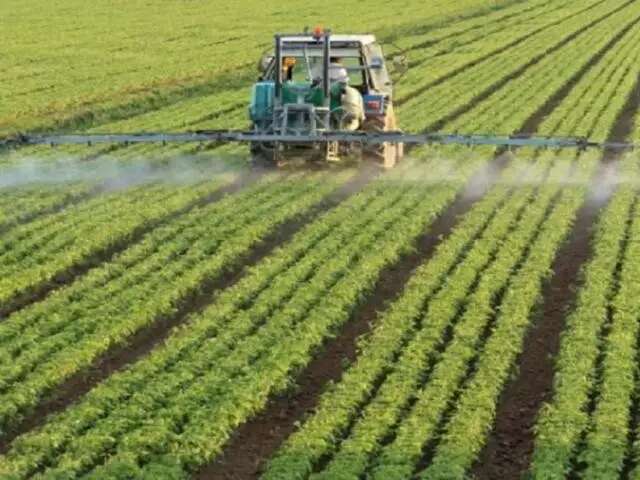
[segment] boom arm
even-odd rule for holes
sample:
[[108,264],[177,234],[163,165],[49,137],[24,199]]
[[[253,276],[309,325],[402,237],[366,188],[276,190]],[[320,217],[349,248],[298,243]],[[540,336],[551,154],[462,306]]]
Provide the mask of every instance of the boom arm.
[[479,146],[484,145],[511,147],[568,148],[596,148],[608,150],[622,150],[638,148],[638,144],[619,142],[596,142],[580,137],[554,137],[517,135],[511,136],[485,134],[475,135],[436,133],[421,133],[415,134],[399,132],[365,132],[323,131],[309,135],[262,133],[254,131],[218,130],[203,130],[194,132],[176,133],[88,134],[45,134],[39,135],[21,134],[0,141],[0,148],[15,148],[27,145],[55,145],[82,144],[91,145],[95,144],[178,143],[188,143],[271,142],[293,143],[298,144],[335,142],[350,142],[366,145],[389,143],[402,143],[408,145],[422,145],[431,144]]

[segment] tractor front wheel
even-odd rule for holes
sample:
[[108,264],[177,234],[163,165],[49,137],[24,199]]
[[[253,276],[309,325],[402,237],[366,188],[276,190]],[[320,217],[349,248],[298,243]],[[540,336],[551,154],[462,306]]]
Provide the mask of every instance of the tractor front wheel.
[[251,160],[252,166],[261,169],[269,169],[276,168],[278,164],[277,148],[272,148],[260,142],[254,142],[250,144]]

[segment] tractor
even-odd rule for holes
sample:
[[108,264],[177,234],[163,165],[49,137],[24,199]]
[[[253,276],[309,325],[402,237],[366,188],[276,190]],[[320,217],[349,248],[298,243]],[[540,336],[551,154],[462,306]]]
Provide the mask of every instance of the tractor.
[[[350,159],[373,161],[384,168],[392,168],[403,156],[403,143],[395,142],[367,145],[347,140],[309,142],[308,138],[326,132],[389,132],[399,130],[393,103],[393,84],[381,46],[373,35],[333,35],[328,31],[316,28],[313,33],[275,35],[275,49],[263,56],[259,63],[260,77],[253,87],[249,109],[252,131],[261,134],[300,137],[300,141],[254,141],[249,144],[254,163],[278,165],[297,159],[314,162],[338,162]],[[393,63],[395,71],[399,71],[405,63],[399,55]]]

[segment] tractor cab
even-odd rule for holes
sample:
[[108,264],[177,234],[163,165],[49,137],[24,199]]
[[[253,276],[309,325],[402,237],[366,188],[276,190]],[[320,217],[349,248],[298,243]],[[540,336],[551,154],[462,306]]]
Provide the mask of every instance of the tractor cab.
[[326,31],[317,31],[312,34],[276,35],[274,52],[260,59],[261,76],[253,88],[250,106],[250,115],[253,129],[260,132],[292,136],[291,141],[251,144],[254,158],[271,163],[277,163],[292,158],[331,161],[339,161],[347,157],[366,157],[374,159],[386,167],[392,167],[402,155],[402,145],[386,144],[365,149],[352,143],[335,141],[327,142],[314,140],[321,132],[360,131],[382,131],[395,130],[396,126],[392,100],[392,84],[380,46],[373,35],[334,35]]

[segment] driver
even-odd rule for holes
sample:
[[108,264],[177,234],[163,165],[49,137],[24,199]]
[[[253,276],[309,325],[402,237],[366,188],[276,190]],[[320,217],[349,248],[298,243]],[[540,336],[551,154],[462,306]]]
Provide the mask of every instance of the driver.
[[[341,112],[336,112],[340,120],[340,128],[351,131],[358,130],[365,118],[363,98],[359,91],[348,84],[350,80],[347,70],[344,66],[340,57],[330,57],[329,78],[331,84],[339,83],[342,87],[341,99]],[[322,78],[322,70],[320,65],[320,72],[313,75],[317,81]]]

